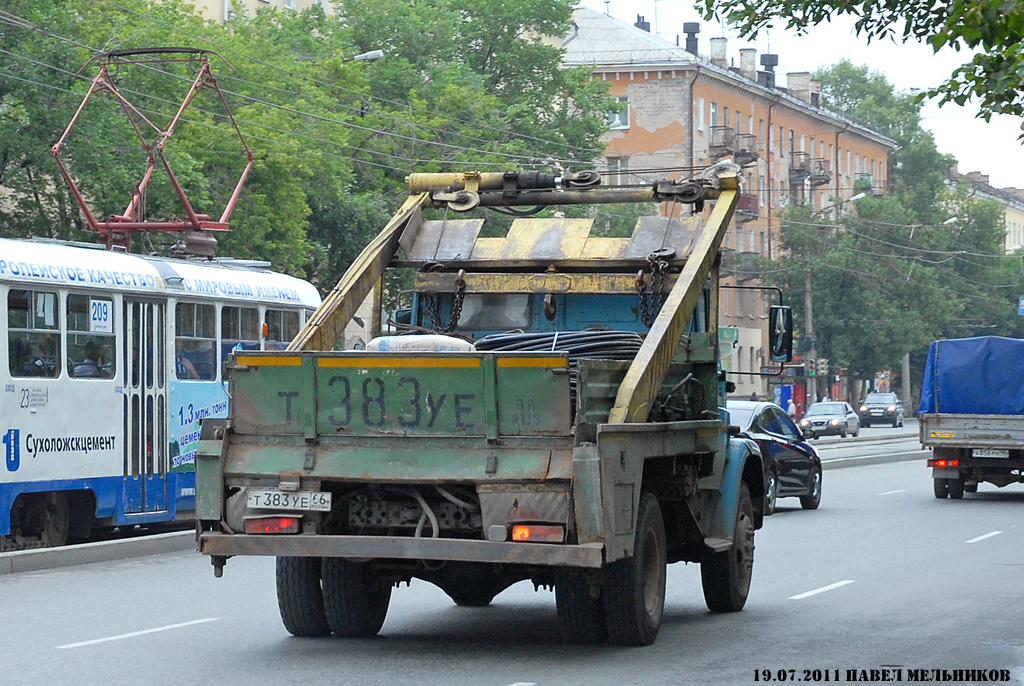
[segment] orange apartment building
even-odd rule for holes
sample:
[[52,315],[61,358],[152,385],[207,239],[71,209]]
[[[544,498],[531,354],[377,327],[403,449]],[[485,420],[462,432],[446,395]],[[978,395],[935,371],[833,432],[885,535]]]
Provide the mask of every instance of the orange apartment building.
[[[722,283],[735,286],[756,285],[743,272],[749,272],[753,254],[773,258],[778,255],[779,210],[796,203],[832,213],[845,210],[844,201],[858,193],[884,194],[888,183],[888,154],[896,142],[820,107],[821,84],[805,71],[788,73],[785,88],[776,82],[777,55],[763,54],[758,61],[756,49],[740,48],[737,67],[728,55],[726,38],[711,38],[709,58],[698,54],[699,23],[684,23],[682,46],[652,35],[641,16],[635,26],[583,7],[574,11],[574,26],[563,42],[566,66],[590,66],[595,78],[610,83],[610,93],[626,105],[624,111],[610,116],[604,160],[612,182],[643,183],[672,170],[685,177],[726,158],[742,166],[743,193],[723,249],[723,264],[730,277]],[[757,290],[724,289],[721,297],[720,326],[724,368],[737,372],[756,372],[765,366],[763,333],[768,303]],[[736,397],[765,396],[767,388],[763,377],[736,375]],[[803,293],[786,293],[787,303]]]

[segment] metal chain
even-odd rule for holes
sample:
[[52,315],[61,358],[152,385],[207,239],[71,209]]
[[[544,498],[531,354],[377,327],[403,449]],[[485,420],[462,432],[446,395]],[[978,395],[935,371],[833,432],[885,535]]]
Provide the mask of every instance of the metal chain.
[[650,268],[650,279],[646,281],[646,289],[644,275],[642,269],[637,276],[637,283],[639,304],[641,319],[645,326],[649,327],[653,325],[654,320],[664,303],[665,297],[664,291],[665,275],[669,263],[658,254],[653,252],[646,257]]
[[433,328],[442,333],[448,333],[453,331],[458,323],[464,303],[466,284],[464,278],[464,272],[460,270],[456,283],[456,290],[448,323],[443,325],[438,306],[438,297],[434,295],[424,295],[424,308]]

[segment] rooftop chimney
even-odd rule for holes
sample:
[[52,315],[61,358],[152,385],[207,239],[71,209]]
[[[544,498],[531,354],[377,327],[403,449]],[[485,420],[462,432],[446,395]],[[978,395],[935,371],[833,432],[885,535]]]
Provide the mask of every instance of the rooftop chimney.
[[822,84],[820,80],[812,79],[810,82],[810,102],[812,107],[819,108],[821,107],[821,102]]
[[637,14],[637,20],[634,25],[638,28],[644,31],[649,32],[651,27],[649,22],[645,22],[645,16]]
[[683,26],[683,31],[686,35],[685,48],[686,51],[694,55],[698,55],[698,42],[697,35],[700,31],[700,24],[697,22],[686,22]]
[[727,38],[723,37],[715,37],[710,39],[711,49],[711,62],[717,66],[724,68],[728,67],[726,54],[727,42]]
[[767,53],[760,56],[760,64],[764,67],[764,71],[758,72],[757,77],[758,84],[764,87],[774,89],[775,87],[775,79],[774,68],[778,63],[778,56],[775,54]]
[[740,73],[743,77],[753,81],[756,80],[756,49],[752,48],[743,48],[739,50],[740,56]]
[[787,88],[790,95],[806,103],[811,103],[811,76],[810,72],[791,72],[787,74]]

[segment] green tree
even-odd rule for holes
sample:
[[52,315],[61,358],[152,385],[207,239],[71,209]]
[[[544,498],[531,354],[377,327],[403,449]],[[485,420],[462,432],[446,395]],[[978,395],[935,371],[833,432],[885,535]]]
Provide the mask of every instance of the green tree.
[[901,41],[916,40],[925,42],[936,51],[945,48],[974,53],[972,58],[953,72],[947,80],[928,94],[940,98],[940,103],[955,102],[962,105],[974,97],[978,100],[981,115],[986,121],[995,113],[1024,115],[1024,14],[1024,4],[1002,0],[954,0],[948,3],[918,2],[907,0],[881,2],[867,0],[700,0],[699,4],[706,18],[718,17],[734,26],[744,37],[754,37],[762,30],[779,25],[800,31],[843,15],[855,17],[855,31],[869,41],[887,38]]

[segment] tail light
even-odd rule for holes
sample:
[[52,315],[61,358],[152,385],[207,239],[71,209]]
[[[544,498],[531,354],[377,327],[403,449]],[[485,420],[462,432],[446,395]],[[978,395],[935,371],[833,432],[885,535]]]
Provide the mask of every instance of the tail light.
[[563,526],[528,524],[517,524],[512,526],[512,540],[518,542],[540,542],[559,543],[563,542],[565,533]]
[[948,467],[959,467],[959,459],[929,459],[926,466],[943,468]]
[[264,517],[249,518],[244,521],[245,534],[294,534],[299,532],[300,517],[292,516],[268,516]]

